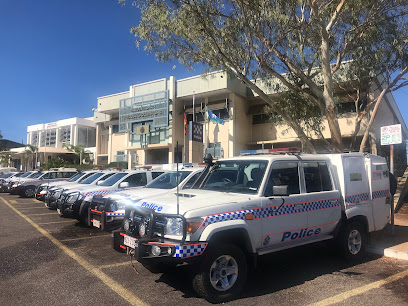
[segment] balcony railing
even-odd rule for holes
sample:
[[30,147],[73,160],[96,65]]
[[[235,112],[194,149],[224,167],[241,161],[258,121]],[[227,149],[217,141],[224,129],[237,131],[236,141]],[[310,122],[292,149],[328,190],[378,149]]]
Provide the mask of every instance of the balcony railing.
[[128,155],[114,155],[114,160],[117,162],[128,162]]

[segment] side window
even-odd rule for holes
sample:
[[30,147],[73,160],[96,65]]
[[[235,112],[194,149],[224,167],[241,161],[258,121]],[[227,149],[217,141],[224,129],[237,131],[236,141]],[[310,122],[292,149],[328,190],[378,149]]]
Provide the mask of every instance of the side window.
[[198,178],[201,173],[202,172],[197,172],[199,173],[194,174],[186,183],[183,188],[184,189],[190,189]]
[[73,175],[77,173],[73,172],[62,172],[62,177],[65,178],[69,178],[73,176]]
[[307,193],[315,192],[328,191],[332,190],[332,185],[330,175],[327,164],[324,162],[306,162],[308,163],[303,163],[303,167],[305,176],[306,190]]
[[300,194],[299,182],[299,178],[298,163],[296,162],[275,162],[272,166],[271,172],[266,186],[265,193],[265,197],[273,196],[273,186],[279,186],[286,187],[288,194]]
[[153,172],[151,173],[152,177],[152,181],[153,180],[165,172]]
[[130,176],[124,180],[123,181],[123,182],[127,182],[129,183],[129,187],[143,186],[147,184],[147,180],[146,173],[138,173]]
[[47,178],[52,179],[58,178],[57,177],[57,172],[51,172],[50,174],[49,172],[49,177]]
[[50,178],[50,174],[52,173],[48,173],[46,174],[41,178],[44,179],[49,179]]

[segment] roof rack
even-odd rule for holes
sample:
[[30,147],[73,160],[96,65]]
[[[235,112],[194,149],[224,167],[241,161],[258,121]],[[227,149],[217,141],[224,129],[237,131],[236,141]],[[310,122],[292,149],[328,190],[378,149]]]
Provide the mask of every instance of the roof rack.
[[240,155],[254,155],[273,154],[300,154],[301,152],[299,147],[289,147],[287,148],[265,149],[253,150],[246,150],[240,151]]

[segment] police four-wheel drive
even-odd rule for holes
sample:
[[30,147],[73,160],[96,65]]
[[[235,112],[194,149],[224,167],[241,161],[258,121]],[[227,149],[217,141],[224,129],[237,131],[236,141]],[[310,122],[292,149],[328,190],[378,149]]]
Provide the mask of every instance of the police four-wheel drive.
[[294,154],[251,155],[220,160],[208,166],[191,189],[143,199],[126,207],[124,221],[120,230],[113,232],[113,245],[116,250],[125,250],[143,264],[149,267],[157,267],[164,263],[175,264],[188,262],[194,267],[193,286],[197,293],[212,302],[222,302],[235,297],[244,287],[249,268],[255,265],[257,256],[315,242],[334,239],[341,253],[348,259],[358,259],[364,254],[368,232],[380,230],[386,225],[390,217],[389,173],[385,159],[374,155],[354,153],[344,154],[312,155]]

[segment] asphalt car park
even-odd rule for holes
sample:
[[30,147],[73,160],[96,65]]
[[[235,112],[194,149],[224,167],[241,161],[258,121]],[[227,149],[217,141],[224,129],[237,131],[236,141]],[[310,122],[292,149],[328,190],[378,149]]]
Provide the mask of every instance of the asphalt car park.
[[[92,304],[107,305],[160,305],[167,304],[190,305],[208,305],[205,300],[197,297],[192,288],[189,267],[183,266],[157,274],[152,273],[136,262],[131,263],[128,255],[114,251],[112,247],[110,234],[95,228],[82,227],[76,220],[60,217],[54,210],[50,210],[37,200],[2,194],[0,198],[0,212],[2,223],[2,231],[0,235],[0,299],[4,305],[88,305]],[[234,305],[268,305],[272,304],[287,305],[328,305],[332,304],[345,305],[408,305],[408,261],[399,260],[369,255],[361,262],[354,264],[347,263],[335,255],[327,244],[302,247],[261,257],[259,261],[257,270],[250,274],[244,293],[237,299],[227,304]]]

